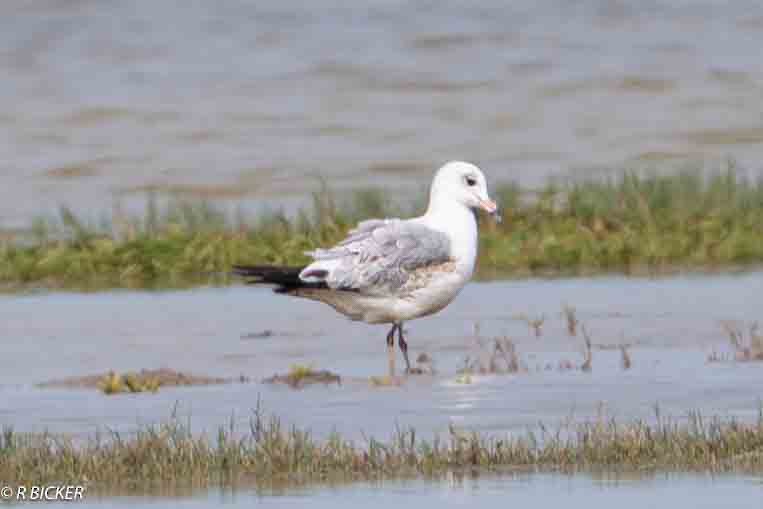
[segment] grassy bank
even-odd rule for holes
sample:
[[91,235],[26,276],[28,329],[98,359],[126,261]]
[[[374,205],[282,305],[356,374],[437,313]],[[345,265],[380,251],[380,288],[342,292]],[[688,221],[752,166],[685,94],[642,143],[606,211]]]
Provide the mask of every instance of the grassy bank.
[[[504,222],[497,226],[486,221],[481,231],[480,277],[561,274],[573,275],[606,272],[637,272],[660,273],[684,269],[715,269],[763,263],[763,181],[749,182],[731,172],[707,178],[690,173],[668,176],[624,176],[611,180],[558,184],[550,183],[542,190],[531,193],[516,186],[505,186],[493,191],[503,208]],[[151,199],[142,218],[116,213],[99,222],[85,221],[63,208],[58,218],[36,221],[31,235],[23,241],[5,240],[0,246],[0,286],[9,289],[37,286],[72,289],[181,287],[204,283],[227,284],[226,273],[233,263],[303,264],[308,260],[302,252],[338,241],[358,221],[370,217],[404,215],[420,212],[426,199],[422,195],[406,208],[386,202],[380,191],[362,191],[340,200],[328,193],[316,194],[312,205],[291,218],[275,212],[249,218],[244,214],[227,214],[206,203],[177,203],[161,209]]]
[[360,443],[349,441],[336,434],[324,440],[316,440],[306,431],[294,427],[286,428],[277,418],[264,419],[255,411],[249,434],[243,437],[233,437],[228,428],[221,428],[214,437],[192,435],[188,426],[174,419],[161,426],[145,428],[130,436],[113,434],[96,438],[84,445],[75,445],[65,438],[48,435],[23,435],[6,429],[0,439],[0,476],[6,484],[88,483],[96,489],[112,489],[118,487],[147,489],[151,482],[189,483],[197,486],[212,484],[302,482],[432,476],[475,470],[527,469],[549,471],[635,470],[649,472],[660,471],[763,472],[763,417],[754,425],[703,419],[695,413],[682,425],[672,422],[620,424],[606,419],[565,427],[554,433],[542,428],[519,437],[489,437],[452,428],[447,436],[429,440],[421,440],[413,429],[400,430],[386,443],[370,438]]

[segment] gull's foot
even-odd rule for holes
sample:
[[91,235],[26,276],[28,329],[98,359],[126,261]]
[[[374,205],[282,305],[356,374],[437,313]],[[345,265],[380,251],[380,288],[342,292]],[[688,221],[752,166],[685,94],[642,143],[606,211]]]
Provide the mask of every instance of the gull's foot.
[[404,379],[400,377],[392,375],[386,375],[384,376],[372,376],[369,380],[371,384],[376,387],[395,387],[402,386],[404,382]]

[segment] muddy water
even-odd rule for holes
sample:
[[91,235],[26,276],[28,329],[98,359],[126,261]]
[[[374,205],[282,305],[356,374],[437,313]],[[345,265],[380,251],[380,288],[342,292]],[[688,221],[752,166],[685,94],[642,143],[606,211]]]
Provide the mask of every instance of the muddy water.
[[[368,484],[360,483],[347,486],[261,491],[242,489],[196,493],[193,497],[171,499],[172,506],[184,508],[229,507],[267,507],[356,508],[415,507],[425,509],[475,506],[488,508],[525,507],[611,508],[640,509],[664,507],[702,509],[707,508],[757,508],[763,488],[763,479],[756,477],[714,477],[703,475],[666,475],[649,478],[632,478],[608,475],[602,477],[518,474],[509,476],[456,479],[441,482],[421,481],[398,481]],[[92,496],[77,505],[87,507],[156,507],[159,502],[166,505],[167,501],[148,497],[110,498],[102,499]]]
[[[0,421],[19,430],[47,430],[86,435],[105,427],[127,431],[139,424],[166,420],[175,404],[181,416],[190,416],[195,430],[213,430],[233,417],[240,430],[248,430],[248,420],[259,396],[266,410],[322,435],[335,429],[353,438],[364,433],[387,439],[396,425],[414,426],[424,434],[445,430],[449,422],[488,432],[523,432],[540,421],[553,426],[569,418],[585,420],[604,412],[623,420],[654,417],[654,405],[659,405],[663,414],[683,418],[690,409],[748,420],[757,419],[763,384],[763,364],[707,361],[709,353],[731,354],[719,322],[732,319],[747,324],[762,318],[759,298],[763,272],[739,275],[691,276],[652,280],[611,277],[563,280],[535,280],[470,284],[451,306],[438,315],[408,324],[408,337],[414,356],[424,351],[434,359],[437,375],[410,377],[402,387],[373,387],[368,377],[386,373],[385,328],[349,322],[320,304],[278,296],[263,288],[241,287],[160,293],[46,294],[0,296]],[[242,374],[253,379],[253,383],[162,389],[156,394],[106,396],[95,390],[41,389],[34,384],[68,376],[161,367],[214,376],[235,377]],[[467,355],[475,357],[473,326],[477,323],[482,338],[506,335],[514,339],[526,374],[473,376],[470,384],[458,383],[457,372]],[[298,391],[257,382],[275,373],[287,371],[292,364],[303,364],[340,373],[343,385],[317,386]],[[574,305],[594,344],[592,372],[559,369],[559,364],[582,365],[582,338],[569,336],[560,310],[564,304]],[[540,339],[518,315],[545,318]],[[633,367],[623,372],[617,344],[628,344]]]
[[763,3],[753,0],[735,2],[667,0],[613,3],[608,0],[481,2],[479,7],[461,2],[324,2],[318,5],[290,0],[256,2],[106,1],[5,0],[0,15],[0,227],[22,226],[34,215],[66,203],[91,214],[109,209],[117,196],[128,205],[148,188],[228,201],[286,200],[318,187],[317,175],[336,188],[374,184],[405,190],[425,184],[437,163],[456,157],[479,161],[494,180],[515,179],[534,184],[544,175],[637,165],[668,167],[692,159],[714,161],[730,154],[751,170],[759,169],[763,146],[763,64],[759,49],[763,40]]

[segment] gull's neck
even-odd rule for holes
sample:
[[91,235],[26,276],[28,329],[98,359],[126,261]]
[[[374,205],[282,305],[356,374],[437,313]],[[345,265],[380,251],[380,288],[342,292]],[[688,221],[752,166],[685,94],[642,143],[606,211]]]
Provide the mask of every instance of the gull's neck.
[[421,218],[422,222],[431,228],[446,233],[450,241],[451,256],[455,262],[458,272],[468,279],[472,276],[477,258],[478,242],[478,226],[475,213],[471,209],[456,201],[432,198],[426,212]]

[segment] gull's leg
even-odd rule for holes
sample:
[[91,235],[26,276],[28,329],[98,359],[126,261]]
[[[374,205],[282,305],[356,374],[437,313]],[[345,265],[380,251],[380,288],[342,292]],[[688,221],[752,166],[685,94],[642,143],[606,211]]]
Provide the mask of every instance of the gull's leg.
[[387,344],[389,367],[389,376],[394,378],[395,374],[395,360],[394,337],[396,328],[398,328],[398,324],[394,324],[390,330],[387,335]]
[[398,335],[398,343],[401,351],[402,351],[406,365],[406,373],[411,373],[411,368],[408,355],[408,346],[406,341],[403,335],[403,326],[402,322],[397,325]]

